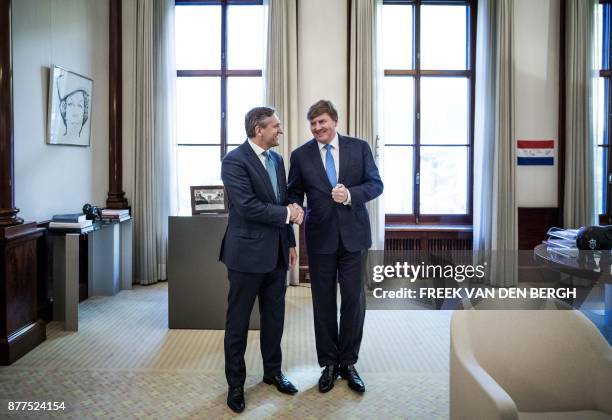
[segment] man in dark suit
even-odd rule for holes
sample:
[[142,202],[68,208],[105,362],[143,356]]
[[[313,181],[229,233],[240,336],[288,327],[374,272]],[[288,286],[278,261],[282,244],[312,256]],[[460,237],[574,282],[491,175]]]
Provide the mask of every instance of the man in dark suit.
[[[382,194],[383,185],[369,146],[365,141],[336,134],[338,115],[331,101],[321,100],[310,107],[307,115],[314,138],[295,150],[291,156],[288,184],[289,201],[302,206],[305,194],[308,200],[305,218],[305,238],[308,254],[313,304],[317,355],[320,366],[325,367],[319,380],[320,393],[331,390],[338,375],[347,380],[350,388],[360,393],[365,392],[365,386],[354,366],[357,361],[362,335],[365,312],[365,294],[362,272],[363,252],[372,245],[368,213],[364,204]],[[340,285],[341,300],[339,328],[337,321],[337,284]]]
[[229,216],[228,225],[221,247],[220,259],[227,266],[230,285],[224,342],[226,378],[229,386],[227,404],[233,411],[242,412],[245,406],[243,387],[246,375],[244,356],[246,350],[249,320],[256,296],[259,297],[261,351],[264,369],[264,382],[275,385],[280,392],[294,394],[298,389],[281,373],[281,340],[284,322],[286,279],[287,269],[295,264],[297,259],[294,234],[290,223],[302,223],[303,210],[296,205],[288,205],[285,172],[282,157],[269,149],[280,144],[278,139],[282,132],[281,124],[273,108],[259,107],[251,110],[245,116],[245,126],[248,138],[242,145],[227,154],[222,163],[221,175],[229,200]]

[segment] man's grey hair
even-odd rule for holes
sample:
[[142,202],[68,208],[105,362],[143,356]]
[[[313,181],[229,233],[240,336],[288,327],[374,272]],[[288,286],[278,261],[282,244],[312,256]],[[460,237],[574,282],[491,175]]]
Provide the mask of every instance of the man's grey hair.
[[276,110],[270,107],[256,107],[247,112],[245,116],[245,129],[246,133],[249,138],[254,138],[256,135],[256,127],[266,128],[265,119],[275,114]]

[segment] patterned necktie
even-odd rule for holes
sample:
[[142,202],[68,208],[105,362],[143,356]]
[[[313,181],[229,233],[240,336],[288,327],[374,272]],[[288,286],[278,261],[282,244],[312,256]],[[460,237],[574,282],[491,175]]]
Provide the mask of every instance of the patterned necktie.
[[324,147],[326,150],[325,166],[327,176],[332,186],[335,187],[337,183],[337,177],[334,159],[330,149],[332,148],[331,144],[326,144]]
[[269,152],[265,150],[262,154],[265,158],[265,165],[270,181],[272,185],[277,202],[281,201],[280,200],[278,188],[277,174],[276,173],[275,164]]

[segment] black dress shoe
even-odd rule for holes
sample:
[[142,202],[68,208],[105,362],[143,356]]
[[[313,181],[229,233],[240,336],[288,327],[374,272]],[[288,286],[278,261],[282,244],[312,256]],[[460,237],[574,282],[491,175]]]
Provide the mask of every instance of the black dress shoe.
[[227,404],[230,409],[237,413],[241,413],[244,410],[245,406],[244,392],[243,387],[232,387],[230,386],[228,391]]
[[319,390],[321,393],[325,393],[329,391],[333,388],[335,379],[336,379],[338,374],[337,369],[335,365],[329,365],[324,368],[318,383]]
[[298,392],[297,388],[281,373],[281,374],[271,377],[263,377],[263,382],[267,384],[274,384],[279,392],[292,395]]
[[360,377],[353,364],[346,366],[340,366],[339,370],[340,376],[348,381],[348,386],[353,390],[359,393],[365,392],[365,387],[364,383]]

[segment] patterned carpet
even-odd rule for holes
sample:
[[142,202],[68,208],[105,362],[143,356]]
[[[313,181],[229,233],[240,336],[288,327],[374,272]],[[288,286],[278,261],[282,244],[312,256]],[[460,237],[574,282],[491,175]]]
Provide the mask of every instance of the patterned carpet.
[[[226,386],[223,371],[223,331],[171,330],[167,329],[167,283],[135,288],[112,297],[91,298],[79,305],[79,333],[64,332],[58,322],[47,325],[47,341],[9,367],[0,367],[0,417],[129,419],[134,418],[213,418],[232,417],[233,413],[225,406]],[[448,357],[450,313],[445,311],[368,311],[358,367],[368,389],[362,397],[348,389],[345,381],[339,381],[331,392],[321,395],[316,388],[320,370],[316,362],[310,291],[308,287],[292,287],[288,290],[285,332],[283,339],[283,370],[301,391],[295,396],[280,395],[273,387],[263,384],[258,331],[250,332],[246,358],[248,378],[245,387],[248,407],[242,417],[255,418],[285,417],[308,418],[390,418],[431,419],[448,417]],[[8,401],[65,401],[66,410],[57,412],[8,412]]]

